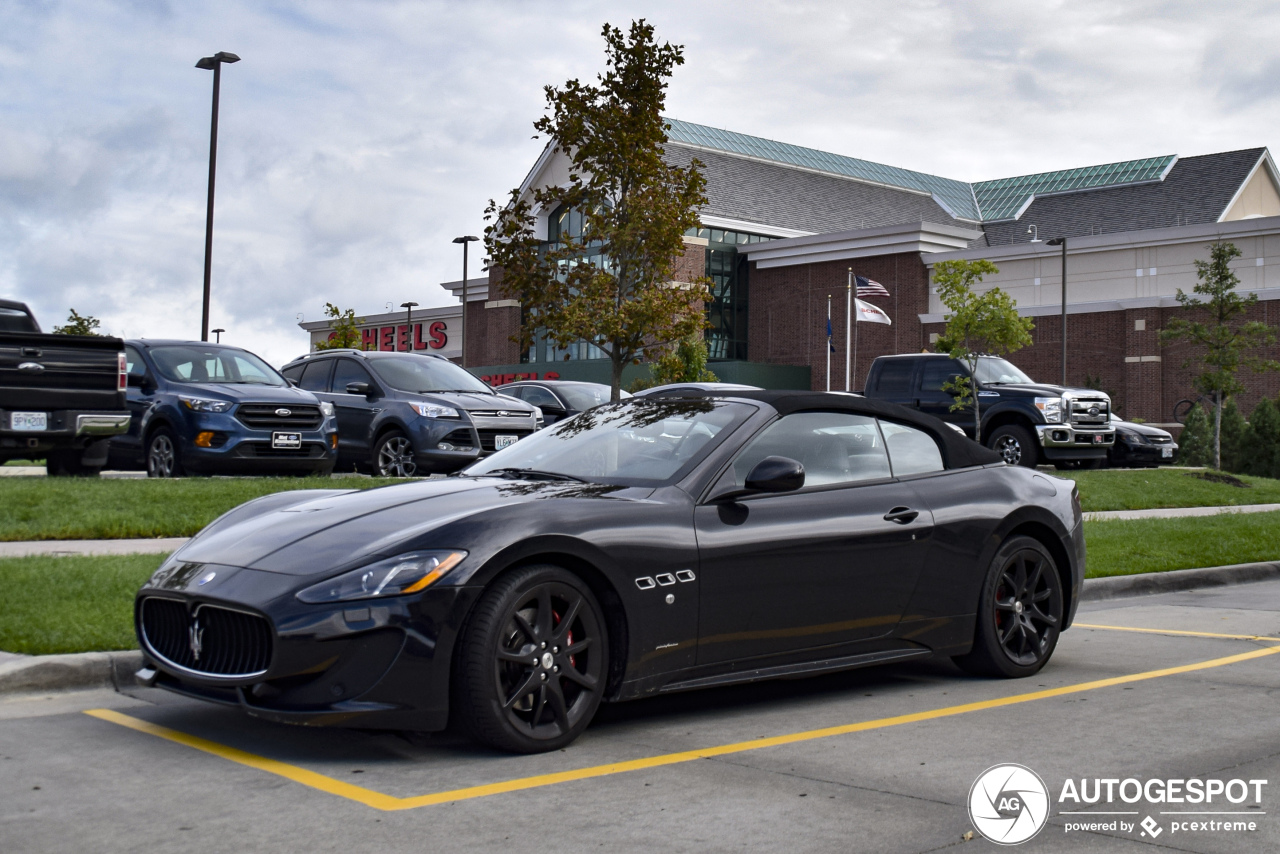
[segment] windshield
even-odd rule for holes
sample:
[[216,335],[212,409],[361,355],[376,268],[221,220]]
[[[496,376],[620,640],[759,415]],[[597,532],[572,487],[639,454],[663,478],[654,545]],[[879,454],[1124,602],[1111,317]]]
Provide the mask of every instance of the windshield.
[[1032,379],[1011,363],[1004,359],[993,357],[979,357],[977,364],[976,377],[979,383],[986,384],[1035,383]]
[[35,332],[39,331],[32,317],[26,311],[5,307],[0,307],[0,332]]
[[288,385],[287,381],[265,362],[255,355],[245,351],[220,348],[206,345],[154,346],[150,351],[160,374],[171,381],[185,383],[252,384],[280,387]]
[[[556,389],[573,410],[582,411],[604,403],[610,402],[611,390],[607,385],[583,385],[577,386],[563,385]],[[621,399],[630,398],[631,394],[625,391],[620,391]]]
[[592,482],[636,486],[655,486],[674,480],[685,473],[756,409],[751,405],[706,399],[666,399],[634,398],[625,402],[600,406],[538,432],[463,470],[468,477],[501,472],[505,469],[530,469]]
[[414,393],[452,391],[466,391],[484,393],[491,393],[491,388],[464,369],[445,360],[411,354],[406,354],[398,357],[369,359],[368,363],[382,380],[395,389]]

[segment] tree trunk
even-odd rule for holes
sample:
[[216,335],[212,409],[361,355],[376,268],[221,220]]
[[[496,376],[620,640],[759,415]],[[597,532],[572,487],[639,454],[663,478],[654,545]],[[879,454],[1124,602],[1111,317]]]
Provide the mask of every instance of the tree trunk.
[[616,353],[611,356],[611,402],[616,403],[620,401],[620,395],[622,374],[625,363]]
[[1215,393],[1215,416],[1213,436],[1213,470],[1221,470],[1221,433],[1222,407],[1223,403],[1221,390]]

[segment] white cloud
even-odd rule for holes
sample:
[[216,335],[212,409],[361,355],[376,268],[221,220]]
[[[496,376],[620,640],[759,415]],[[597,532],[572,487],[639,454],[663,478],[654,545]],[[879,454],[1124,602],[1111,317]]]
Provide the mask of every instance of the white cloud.
[[221,49],[239,53],[244,62],[224,68],[215,229],[212,325],[229,329],[224,339],[250,347],[279,364],[306,347],[294,315],[317,318],[326,300],[369,314],[411,298],[427,307],[447,302],[437,282],[458,277],[460,261],[452,236],[481,233],[484,203],[518,184],[541,148],[530,126],[543,110],[542,87],[602,70],[601,23],[648,17],[663,38],[686,45],[686,65],[675,71],[669,115],[970,181],[1166,153],[1193,154],[1269,144],[1275,137],[1280,12],[1268,4],[933,2],[639,2],[620,13],[613,3],[524,4],[512,2],[224,2],[199,4],[122,0],[113,5],[55,2],[0,5],[0,294],[29,300],[46,326],[62,321],[70,307],[99,316],[112,332],[153,337],[199,335],[210,77],[194,60]]

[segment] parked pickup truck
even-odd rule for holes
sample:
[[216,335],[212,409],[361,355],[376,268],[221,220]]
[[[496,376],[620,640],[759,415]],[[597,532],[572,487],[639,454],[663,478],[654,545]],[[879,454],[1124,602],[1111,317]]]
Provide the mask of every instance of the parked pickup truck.
[[127,431],[130,418],[125,399],[127,373],[122,339],[108,337],[43,334],[26,304],[0,299],[0,464],[12,459],[45,459],[49,475],[96,475],[106,463],[108,437]]
[[[1037,383],[1004,358],[980,356],[977,361],[976,391],[980,414],[982,443],[1002,454],[1007,463],[1033,467],[1045,461],[1059,468],[1096,468],[1102,465],[1115,441],[1115,431],[1110,422],[1111,402],[1108,395],[1100,391]],[[973,438],[973,408],[950,411],[955,399],[942,385],[954,377],[970,375],[963,363],[944,354],[911,354],[879,357],[872,364],[864,394],[869,398],[884,400],[924,411],[961,428]]]

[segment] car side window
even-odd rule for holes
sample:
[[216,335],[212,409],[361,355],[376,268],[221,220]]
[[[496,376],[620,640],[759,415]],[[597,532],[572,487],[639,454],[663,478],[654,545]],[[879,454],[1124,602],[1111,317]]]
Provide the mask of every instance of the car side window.
[[893,422],[881,420],[880,426],[887,448],[893,475],[900,476],[940,471],[945,469],[939,447],[934,439],[922,430]]
[[921,385],[921,391],[938,392],[943,391],[943,384],[958,377],[967,375],[958,361],[950,359],[932,359],[925,361],[922,372]]
[[126,345],[125,350],[126,357],[127,373],[131,375],[140,377],[146,375],[147,371],[146,365],[138,351],[133,347]]
[[281,374],[290,380],[296,383],[300,380],[305,365],[299,365],[286,368],[281,370]]
[[315,392],[326,392],[328,388],[328,379],[332,364],[330,360],[325,359],[311,362],[306,365],[299,381],[299,387],[305,390]]
[[884,392],[910,392],[912,376],[914,369],[914,361],[907,359],[885,359],[880,368],[875,391]]
[[345,394],[347,385],[351,383],[366,383],[373,387],[374,383],[368,371],[359,363],[351,359],[342,358],[338,360],[334,375],[332,386],[334,393]]
[[779,456],[796,460],[805,467],[805,487],[863,481],[891,477],[891,471],[883,440],[874,417],[835,412],[803,412],[788,415],[771,425],[749,443],[733,464],[735,483],[741,488],[753,467],[768,456]]
[[541,407],[545,406],[558,407],[563,406],[550,392],[543,388],[535,386],[526,386],[524,389],[523,399],[530,404]]

